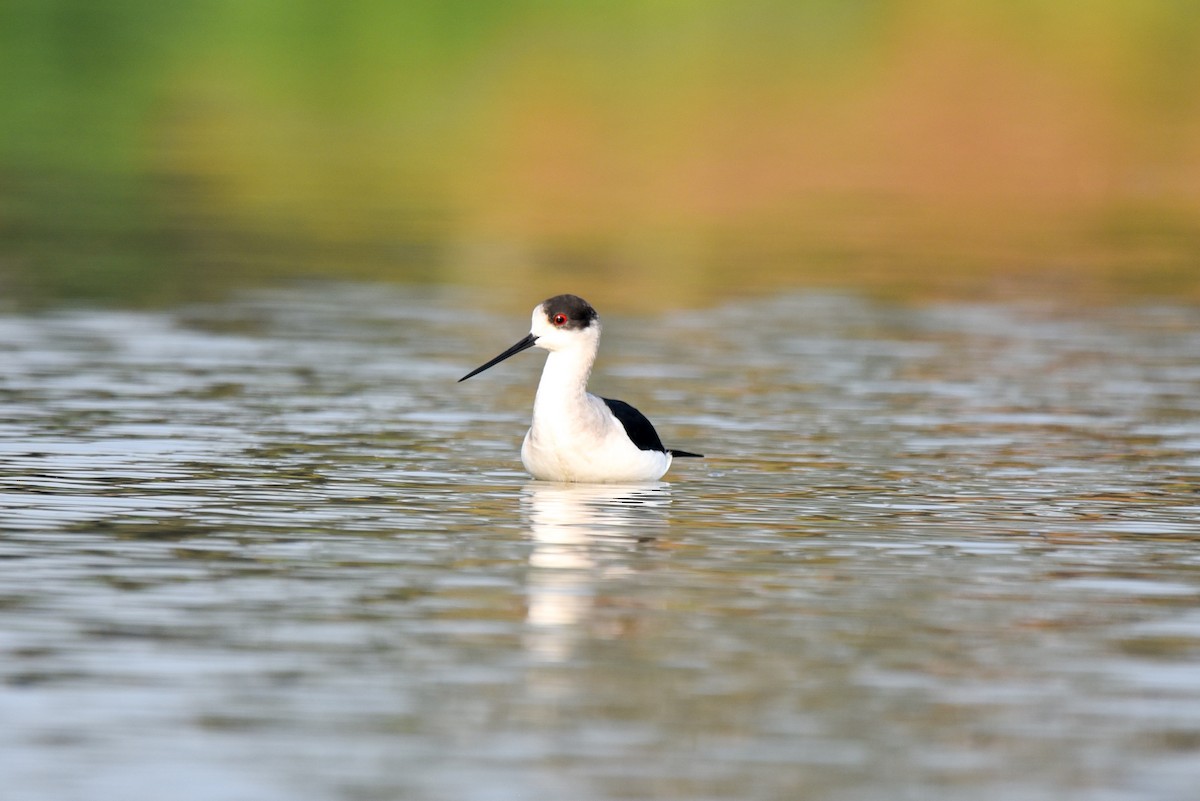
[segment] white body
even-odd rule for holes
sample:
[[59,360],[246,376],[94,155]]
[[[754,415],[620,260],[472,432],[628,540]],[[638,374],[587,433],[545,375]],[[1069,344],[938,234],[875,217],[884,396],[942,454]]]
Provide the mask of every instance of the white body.
[[623,426],[601,399],[588,393],[585,388],[599,347],[600,323],[598,319],[585,329],[573,331],[557,329],[548,324],[544,308],[540,305],[533,310],[531,333],[537,336],[536,345],[549,351],[537,391],[531,427],[524,440],[521,453],[524,466],[535,478],[547,481],[605,483],[658,481],[667,471],[673,459],[669,452],[639,449],[629,438]]

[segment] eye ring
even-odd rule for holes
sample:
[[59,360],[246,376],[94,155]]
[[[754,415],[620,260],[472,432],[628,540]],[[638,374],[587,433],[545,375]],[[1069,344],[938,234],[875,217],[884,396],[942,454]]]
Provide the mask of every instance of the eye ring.
[[562,313],[558,313],[553,316],[552,321],[555,326],[559,327],[564,326],[568,321],[568,316]]

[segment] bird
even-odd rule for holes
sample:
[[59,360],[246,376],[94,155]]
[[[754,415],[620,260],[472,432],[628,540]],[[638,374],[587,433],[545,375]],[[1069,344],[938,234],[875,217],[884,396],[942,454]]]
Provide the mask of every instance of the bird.
[[587,392],[587,383],[598,352],[601,332],[600,316],[588,302],[573,294],[560,294],[544,300],[532,310],[530,333],[505,351],[459,379],[460,383],[535,345],[548,353],[535,397],[531,426],[522,443],[521,456],[524,467],[535,479],[557,482],[590,483],[632,483],[658,481],[668,470],[674,457],[704,458],[701,454],[665,448],[652,423],[632,405],[620,400],[599,397]]

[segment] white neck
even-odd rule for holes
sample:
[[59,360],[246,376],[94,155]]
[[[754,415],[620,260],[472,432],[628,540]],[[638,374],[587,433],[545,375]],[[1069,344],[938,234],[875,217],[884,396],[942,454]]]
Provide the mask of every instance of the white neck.
[[586,394],[586,387],[594,361],[596,349],[594,347],[587,351],[581,352],[575,349],[549,352],[547,357],[539,384],[535,401],[535,415],[539,407],[550,405],[556,408],[583,402]]
[[537,346],[546,349],[548,353],[536,394],[531,434],[536,438],[569,438],[581,430],[603,428],[602,413],[593,406],[596,402],[588,397],[586,387],[598,351],[601,332],[599,320],[593,320],[590,325],[580,330],[556,329],[549,325],[543,315],[539,315],[540,306],[535,310],[531,331],[538,339]]

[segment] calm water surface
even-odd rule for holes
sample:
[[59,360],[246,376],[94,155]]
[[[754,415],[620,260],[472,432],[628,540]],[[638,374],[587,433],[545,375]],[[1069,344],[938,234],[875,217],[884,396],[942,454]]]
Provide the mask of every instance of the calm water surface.
[[462,386],[454,380],[526,333],[527,308],[488,314],[470,297],[448,291],[319,285],[161,313],[78,311],[0,317],[0,720],[0,767],[6,799],[394,799],[552,801],[567,799],[1187,799],[1200,787],[1200,310],[1168,306],[1072,311],[1043,302],[898,307],[840,295],[796,295],[642,319],[610,314],[594,387],[647,411],[669,445],[712,455],[679,463],[660,485],[575,488],[527,480],[517,454],[542,357],[528,353]]

